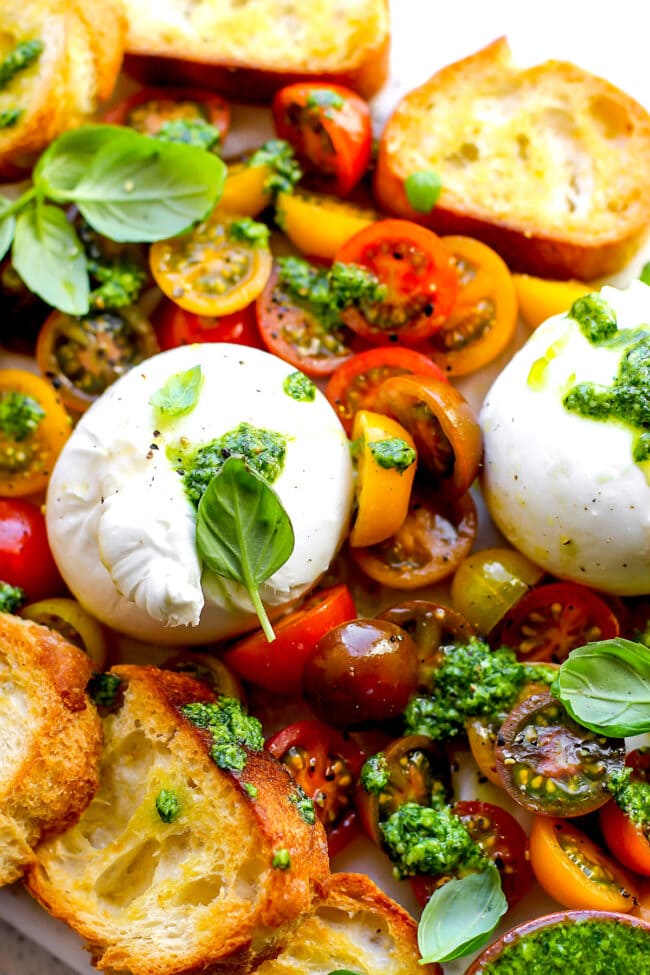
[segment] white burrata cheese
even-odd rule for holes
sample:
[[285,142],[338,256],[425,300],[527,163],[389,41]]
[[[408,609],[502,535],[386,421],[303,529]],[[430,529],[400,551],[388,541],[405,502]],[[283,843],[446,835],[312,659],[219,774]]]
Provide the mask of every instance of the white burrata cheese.
[[[333,409],[318,390],[313,401],[297,401],[282,389],[285,378],[296,370],[273,355],[248,347],[215,343],[182,347],[152,357],[114,383],[82,417],[58,459],[50,481],[46,505],[48,534],[54,557],[70,590],[90,612],[116,630],[149,642],[197,643],[225,638],[253,628],[258,622],[244,586],[202,570],[195,544],[196,509],[185,494],[183,480],[170,459],[168,448],[201,446],[245,423],[281,434],[287,439],[283,469],[272,485],[292,522],[296,545],[288,561],[261,586],[260,593],[271,618],[297,601],[324,574],[346,533],[353,496],[353,482],[348,440]],[[184,416],[162,418],[149,400],[174,375],[201,366],[203,383],[196,406]]]
[[[562,397],[577,383],[586,382],[610,386],[617,375],[624,349],[593,344],[584,336],[577,322],[566,315],[558,315],[542,324],[496,379],[485,400],[480,416],[484,439],[485,455],[482,490],[493,521],[514,546],[554,575],[621,596],[650,593],[650,488],[647,477],[647,462],[641,466],[633,460],[634,429],[616,420],[601,421],[567,411]],[[603,287],[601,295],[615,311],[619,329],[640,329],[650,334],[650,287],[635,281],[626,291]]]

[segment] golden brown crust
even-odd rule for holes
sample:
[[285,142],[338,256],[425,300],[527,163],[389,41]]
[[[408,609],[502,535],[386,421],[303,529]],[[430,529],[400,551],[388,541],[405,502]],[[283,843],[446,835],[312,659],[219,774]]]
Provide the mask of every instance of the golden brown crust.
[[[101,743],[101,725],[94,709],[85,695],[85,688],[91,673],[91,663],[86,654],[49,629],[8,614],[0,614],[0,721],[4,746],[0,762],[0,814],[4,819],[0,847],[4,847],[2,859],[5,863],[13,857],[14,866],[9,877],[0,870],[0,884],[14,880],[21,863],[26,866],[32,858],[25,853],[44,836],[58,833],[76,821],[95,793],[98,783],[97,766]],[[13,834],[13,854],[5,845],[11,846]]]
[[[389,213],[418,221],[442,234],[462,234],[479,238],[499,252],[512,268],[540,276],[589,280],[619,270],[644,241],[650,222],[650,194],[645,173],[650,151],[650,116],[639,104],[611,84],[569,63],[550,61],[521,70],[513,66],[507,41],[502,37],[474,55],[445,68],[401,101],[382,134],[375,175],[375,191],[378,201]],[[410,204],[403,184],[410,174],[418,170],[434,170],[442,178],[443,190],[430,215],[416,212]]]

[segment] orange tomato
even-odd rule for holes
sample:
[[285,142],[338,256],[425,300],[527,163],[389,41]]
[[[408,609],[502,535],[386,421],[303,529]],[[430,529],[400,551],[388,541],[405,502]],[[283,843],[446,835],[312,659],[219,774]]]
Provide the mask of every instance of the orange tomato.
[[650,842],[643,829],[633,823],[630,819],[619,807],[613,799],[601,809],[599,816],[600,825],[606,842],[612,854],[626,867],[642,875],[650,876]]

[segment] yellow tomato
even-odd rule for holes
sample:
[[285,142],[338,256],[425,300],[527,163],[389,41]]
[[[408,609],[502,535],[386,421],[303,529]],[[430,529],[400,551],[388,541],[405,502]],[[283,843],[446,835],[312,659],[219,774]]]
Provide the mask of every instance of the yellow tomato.
[[244,163],[234,163],[229,166],[223,191],[219,204],[221,210],[240,215],[254,217],[272,203],[272,194],[264,188],[272,172],[268,165],[256,165],[250,166]]
[[333,260],[340,247],[353,236],[379,218],[377,213],[330,196],[300,192],[284,193],[278,195],[276,206],[276,220],[293,243],[305,254],[311,257]]
[[358,443],[356,499],[356,516],[350,536],[350,544],[357,547],[373,545],[390,537],[400,528],[406,518],[416,465],[415,445],[411,435],[396,421],[389,417],[361,409],[356,413],[353,428],[353,442]]
[[544,571],[517,551],[506,548],[492,548],[473,553],[459,565],[452,582],[451,593],[453,608],[471,622],[481,634],[488,634],[493,628],[527,591],[541,579]]
[[559,281],[539,278],[524,274],[512,274],[521,316],[528,327],[534,329],[549,317],[569,311],[574,301],[595,290],[590,284],[575,280]]
[[106,633],[102,625],[93,617],[74,599],[62,597],[43,600],[24,606],[20,612],[20,616],[59,632],[67,641],[83,650],[92,659],[95,670],[102,671],[106,663],[108,652],[108,643]]

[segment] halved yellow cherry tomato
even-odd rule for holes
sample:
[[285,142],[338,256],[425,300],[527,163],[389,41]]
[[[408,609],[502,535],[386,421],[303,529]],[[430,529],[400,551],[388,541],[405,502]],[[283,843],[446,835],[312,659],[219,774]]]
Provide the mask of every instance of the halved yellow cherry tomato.
[[451,596],[453,607],[472,623],[482,635],[488,634],[503,617],[533,585],[539,582],[544,571],[516,550],[505,548],[492,548],[473,553],[459,565],[452,581]]
[[233,225],[242,219],[241,215],[216,211],[188,233],[153,244],[150,251],[150,265],[155,281],[163,292],[185,310],[208,316],[221,316],[237,311],[256,299],[263,290],[271,273],[272,259],[268,244],[260,241],[251,242],[233,230]]
[[283,192],[278,195],[276,206],[276,220],[289,238],[303,253],[311,257],[333,260],[341,246],[352,237],[370,224],[379,219],[379,215],[371,210],[363,209],[351,203],[323,194],[298,192],[289,193]]
[[353,443],[358,443],[356,503],[356,515],[349,540],[351,546],[368,546],[383,541],[398,531],[407,516],[410,496],[416,468],[416,452],[412,437],[402,426],[390,417],[368,411],[362,410],[356,413],[352,432]]
[[560,281],[544,279],[524,274],[513,274],[512,276],[522,319],[530,329],[534,329],[548,318],[554,315],[569,311],[574,301],[596,289],[587,283],[575,280]]
[[20,611],[20,616],[59,632],[69,642],[83,650],[92,659],[95,670],[100,671],[105,667],[108,651],[108,640],[103,626],[93,617],[74,599],[61,597],[43,600],[24,606]]
[[27,371],[16,369],[0,370],[0,496],[19,497],[37,493],[45,489],[54,463],[71,431],[71,421],[58,395],[46,380]]
[[515,332],[518,310],[515,287],[508,267],[498,254],[482,242],[463,236],[444,236],[442,241],[451,253],[458,275],[458,293],[452,312],[439,329],[425,343],[427,352],[448,375],[459,376],[472,373],[493,360],[507,347]]
[[243,162],[229,164],[223,191],[219,203],[220,210],[244,216],[254,217],[264,210],[272,201],[272,193],[264,188],[271,174],[271,168],[266,165],[249,165]]

